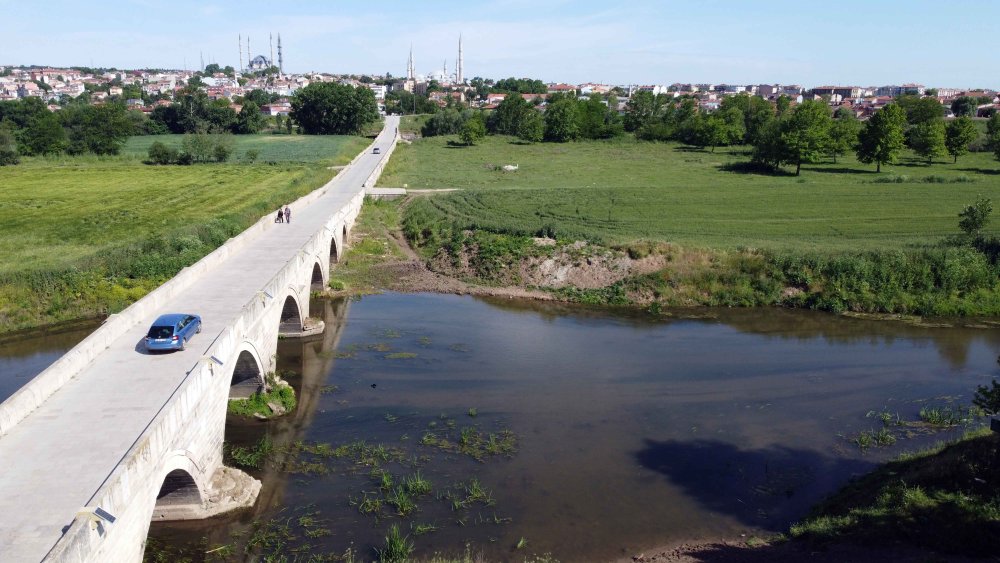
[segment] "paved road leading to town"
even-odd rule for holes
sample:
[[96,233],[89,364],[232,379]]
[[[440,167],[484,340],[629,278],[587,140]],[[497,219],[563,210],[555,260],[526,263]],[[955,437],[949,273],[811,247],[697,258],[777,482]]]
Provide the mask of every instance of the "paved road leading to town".
[[[189,287],[167,305],[118,339],[98,358],[0,439],[0,558],[3,562],[40,561],[102,484],[219,333],[239,315],[241,310],[323,225],[338,210],[357,195],[381,158],[369,150],[329,182],[327,193],[303,209],[294,209],[291,224],[276,224]],[[141,341],[156,315],[169,312],[196,313],[203,317],[203,332],[192,338],[184,352],[153,356],[142,353]],[[391,146],[399,118],[390,116],[375,143],[383,153]]]

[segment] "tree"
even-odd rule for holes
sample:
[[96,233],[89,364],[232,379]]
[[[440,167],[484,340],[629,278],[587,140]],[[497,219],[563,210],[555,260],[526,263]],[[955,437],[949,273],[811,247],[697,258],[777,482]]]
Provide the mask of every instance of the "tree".
[[15,165],[20,163],[14,132],[14,128],[10,120],[2,120],[0,123],[0,166]]
[[377,104],[372,90],[364,87],[357,88],[347,85],[323,82],[311,83],[296,93],[291,102],[292,108],[290,115],[305,134],[347,134],[356,135],[361,133],[365,125],[377,120],[379,116]]
[[24,155],[38,155],[55,154],[63,152],[68,146],[67,136],[60,119],[56,114],[48,112],[33,119],[21,133],[19,148]]
[[906,122],[906,116],[904,110],[897,104],[891,103],[876,112],[867,122],[859,135],[859,141],[857,155],[859,161],[867,164],[876,163],[878,173],[883,163],[893,163],[904,146],[904,129]]
[[486,134],[486,129],[484,121],[481,114],[476,114],[465,121],[461,128],[459,136],[463,143],[467,146],[472,146],[477,141],[481,140]]
[[965,96],[961,96],[954,100],[951,105],[951,109],[956,117],[965,116],[974,117],[978,106],[978,101],[976,98]]
[[971,237],[978,238],[983,228],[988,224],[992,210],[992,203],[990,199],[986,198],[979,198],[974,204],[967,206],[959,213],[960,221],[959,226],[961,230]]
[[796,165],[796,175],[800,174],[801,162],[813,162],[828,148],[830,141],[831,118],[829,108],[826,103],[819,101],[807,100],[790,111],[788,118],[782,121],[780,129],[780,140],[786,161]]
[[954,162],[957,163],[957,158],[969,152],[969,145],[978,138],[979,133],[974,123],[970,117],[964,115],[949,122],[945,131],[945,145],[948,153],[954,157]]
[[716,146],[722,144],[726,144],[728,138],[727,131],[728,127],[722,117],[717,114],[711,114],[699,120],[698,125],[691,140],[693,140],[695,146],[703,147],[710,146],[713,153]]
[[509,93],[489,116],[486,126],[490,133],[494,134],[509,135],[517,135],[521,122],[527,113],[535,111],[529,103],[519,94],[513,93]]
[[433,114],[424,124],[421,129],[421,135],[427,137],[456,134],[460,133],[465,121],[471,117],[471,110],[467,116],[455,108],[450,108]]
[[252,101],[245,101],[238,115],[234,132],[241,134],[255,134],[260,132],[264,127],[266,120],[257,104]]
[[244,98],[244,104],[249,101],[254,103],[261,107],[271,103],[273,99],[272,95],[260,89],[252,89]]
[[932,164],[934,157],[943,155],[945,152],[945,127],[943,121],[939,118],[917,124],[912,129],[910,133],[910,144],[915,153],[922,157],[927,158],[927,165]]
[[755,144],[760,133],[767,124],[774,119],[775,109],[768,101],[758,96],[752,96],[745,93],[724,98],[719,107],[720,111],[738,110],[741,114],[744,122],[743,127],[744,132],[742,142],[748,144]]
[[1000,114],[994,114],[987,123],[987,144],[994,153],[996,159],[1000,160]]
[[80,106],[68,107],[59,112],[68,130],[69,144],[67,151],[74,155],[89,152],[100,155],[111,155],[119,153],[127,138],[134,133],[134,125],[124,105],[113,103],[96,106]]
[[664,103],[664,98],[661,96],[654,96],[652,92],[646,91],[638,91],[632,95],[626,104],[625,113],[623,120],[624,129],[630,132],[634,132],[649,124],[655,119],[660,118]]
[[544,118],[545,122],[544,135],[545,140],[557,142],[566,142],[574,139],[578,136],[576,113],[576,101],[571,98],[562,98],[549,105]]
[[579,137],[590,139],[601,139],[614,137],[623,131],[617,111],[613,110],[606,104],[599,94],[592,94],[586,102],[577,103],[576,118]]
[[894,103],[898,105],[904,110],[907,122],[912,125],[929,122],[944,117],[944,109],[940,102],[935,98],[929,97],[923,97],[913,94],[905,94],[897,97]]
[[839,108],[836,114],[836,119],[833,120],[830,131],[830,142],[828,146],[828,150],[835,164],[837,161],[837,157],[855,149],[858,142],[858,136],[861,128],[861,124],[857,119],[853,111],[846,108]]
[[495,91],[503,91],[515,93],[542,94],[547,93],[547,88],[543,81],[537,79],[519,78],[510,77],[505,79],[497,80],[494,84],[492,89]]
[[538,142],[543,140],[545,125],[543,117],[539,111],[533,109],[524,115],[520,123],[519,128],[517,133],[517,137],[528,142]]
[[779,118],[783,116],[790,107],[791,103],[791,98],[786,95],[780,95],[776,100],[775,104],[776,114]]

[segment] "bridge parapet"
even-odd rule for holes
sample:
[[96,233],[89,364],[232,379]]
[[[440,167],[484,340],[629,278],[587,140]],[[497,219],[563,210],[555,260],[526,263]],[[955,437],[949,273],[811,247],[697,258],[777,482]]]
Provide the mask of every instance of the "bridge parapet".
[[[252,505],[261,484],[239,471],[222,466],[226,413],[234,372],[247,352],[254,358],[243,365],[259,371],[261,378],[275,368],[279,328],[286,299],[293,296],[302,318],[309,314],[309,294],[317,261],[329,280],[330,247],[343,249],[349,231],[361,210],[365,194],[364,186],[351,185],[348,199],[334,199],[338,207],[323,224],[244,305],[179,382],[139,436],[119,460],[45,557],[45,561],[140,561],[151,517],[208,517],[241,505]],[[144,322],[184,290],[275,225],[269,215],[122,312],[109,318],[103,326],[0,406],[0,437],[17,424],[137,323]],[[328,192],[331,182],[291,204],[296,213]],[[374,183],[391,155],[398,133],[368,177]],[[170,506],[162,506],[162,499],[171,494],[165,481],[178,492]],[[114,523],[94,516],[97,507],[114,516]],[[223,484],[235,482],[242,491],[222,490]],[[372,151],[370,147],[353,162]]]

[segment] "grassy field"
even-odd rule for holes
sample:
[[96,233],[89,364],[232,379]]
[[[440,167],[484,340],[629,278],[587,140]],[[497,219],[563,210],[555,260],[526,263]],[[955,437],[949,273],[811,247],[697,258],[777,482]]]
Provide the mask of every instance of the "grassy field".
[[[233,161],[244,160],[247,150],[255,150],[259,153],[256,162],[261,163],[312,163],[332,165],[344,164],[343,156],[352,157],[363,149],[369,141],[359,137],[339,136],[279,135],[235,135],[231,137],[234,142]],[[158,141],[174,148],[180,149],[183,135],[158,135],[156,136],[142,136],[129,138],[122,152],[124,156],[141,159],[145,159],[150,145],[154,142]]]
[[[549,233],[561,238],[578,238],[618,244],[640,239],[667,241],[693,247],[725,249],[752,247],[780,250],[852,251],[862,249],[902,249],[922,246],[958,232],[958,211],[981,196],[1000,199],[1000,164],[988,153],[969,154],[953,164],[942,158],[929,167],[908,155],[898,164],[884,167],[882,174],[848,156],[839,162],[805,165],[801,176],[740,173],[739,164],[748,160],[744,148],[719,148],[713,153],[673,144],[639,142],[629,139],[577,143],[524,145],[505,137],[488,137],[472,148],[448,146],[446,137],[416,140],[412,145],[398,147],[380,182],[381,186],[417,189],[461,188],[461,192],[437,196],[431,201],[442,217],[464,227],[520,234]],[[498,171],[498,165],[518,164],[517,172]]]
[[0,168],[0,179],[5,205],[0,206],[0,332],[119,310],[270,211],[322,185],[336,173],[327,166],[346,163],[369,142],[365,138],[285,136],[234,137],[236,153],[260,146],[261,157],[256,164],[234,163],[181,166],[151,166],[142,164],[140,154],[155,140],[179,144],[178,136],[131,138],[124,154],[116,157],[91,157],[26,158],[21,165]]

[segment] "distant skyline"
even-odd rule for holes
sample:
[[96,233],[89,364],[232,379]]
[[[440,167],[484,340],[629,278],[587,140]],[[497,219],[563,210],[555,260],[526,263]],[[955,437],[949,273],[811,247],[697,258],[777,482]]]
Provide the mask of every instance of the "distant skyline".
[[411,43],[418,74],[438,72],[445,61],[453,73],[459,34],[464,36],[465,76],[497,79],[512,76],[572,83],[591,81],[614,84],[727,83],[875,86],[916,82],[931,87],[1000,87],[995,39],[1000,31],[1000,2],[989,0],[871,0],[853,5],[780,0],[633,0],[617,6],[604,0],[495,0],[478,4],[466,1],[343,3],[311,1],[267,2],[112,0],[95,5],[66,0],[35,2],[0,0],[0,64],[140,68],[198,68],[202,54],[206,63],[238,66],[237,37],[251,37],[252,54],[270,56],[267,35],[281,33],[286,73],[321,72],[404,76]]

